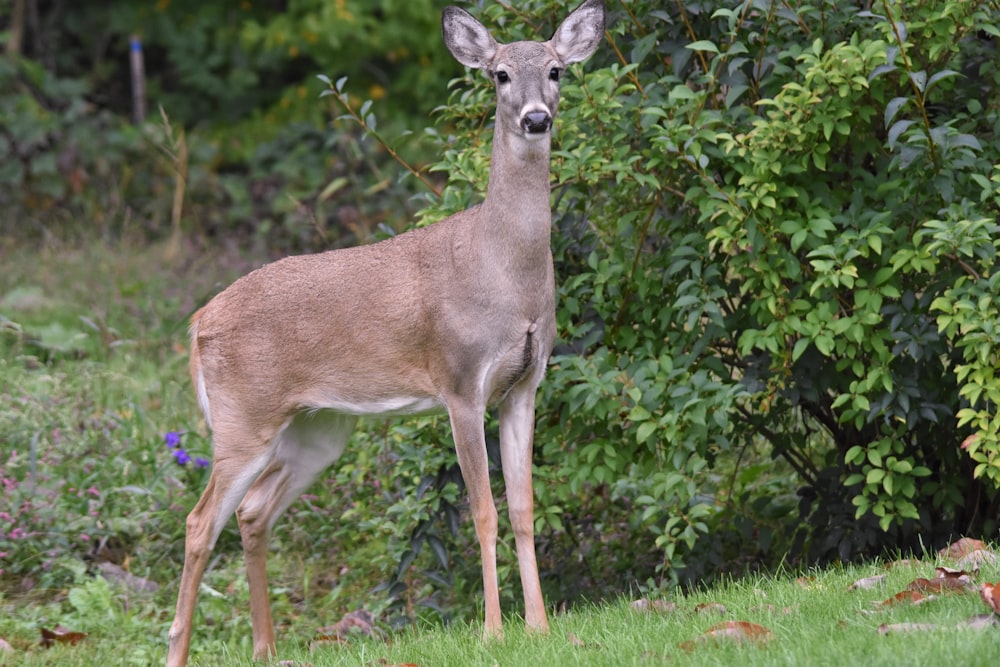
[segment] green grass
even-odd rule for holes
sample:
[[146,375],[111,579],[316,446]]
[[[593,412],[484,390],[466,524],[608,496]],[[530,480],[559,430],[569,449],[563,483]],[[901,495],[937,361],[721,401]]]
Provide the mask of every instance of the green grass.
[[[0,629],[14,652],[0,655],[0,666],[162,664],[183,553],[184,516],[202,491],[207,471],[177,466],[163,442],[166,431],[181,431],[192,454],[211,455],[206,435],[186,375],[186,318],[206,298],[252,265],[241,257],[192,253],[167,261],[163,249],[93,244],[81,248],[31,249],[4,247],[0,277]],[[643,613],[631,609],[627,590],[619,602],[574,608],[553,618],[550,636],[526,636],[519,618],[509,619],[505,641],[482,643],[477,621],[443,627],[431,612],[386,640],[361,640],[309,650],[318,632],[355,608],[382,611],[388,602],[371,587],[388,577],[406,541],[393,527],[411,525],[411,518],[391,516],[398,498],[409,498],[416,483],[400,482],[392,453],[407,432],[401,427],[361,436],[370,447],[354,447],[330,478],[310,490],[312,501],[295,505],[274,535],[269,566],[280,657],[297,665],[376,665],[391,664],[549,667],[557,665],[830,665],[995,664],[1000,629],[970,630],[958,624],[987,610],[974,592],[942,596],[926,604],[875,608],[917,576],[933,577],[933,562],[887,570],[879,564],[814,572],[802,583],[794,573],[743,580],[672,598],[676,611]],[[247,592],[237,534],[232,523],[221,539],[199,600],[192,650],[192,665],[253,665]],[[767,627],[774,637],[763,645],[698,641],[707,628],[726,620],[747,621]],[[96,576],[98,563],[112,561],[161,587],[154,593],[131,593]],[[88,634],[79,644],[41,648],[38,632],[59,627]],[[880,624],[936,623],[943,627],[933,632],[879,635]],[[461,611],[481,608],[475,594],[458,588],[445,603]],[[886,585],[871,590],[848,591],[851,581],[885,572]],[[502,562],[506,601],[517,599],[512,563]],[[1000,569],[991,565],[976,580],[998,581]],[[725,611],[696,612],[698,603],[723,604]]]
[[[933,576],[932,561],[917,566],[886,569],[879,565],[816,572],[804,583],[791,575],[743,580],[673,599],[679,608],[670,612],[638,612],[626,600],[606,605],[580,607],[552,619],[552,632],[546,637],[526,635],[518,619],[509,619],[503,642],[481,642],[478,626],[419,627],[392,635],[388,640],[358,640],[310,651],[307,615],[300,615],[296,627],[284,628],[279,639],[280,658],[296,665],[370,665],[393,664],[534,667],[541,665],[900,665],[927,664],[994,665],[1000,628],[978,630],[960,627],[960,623],[987,610],[975,592],[943,595],[924,604],[879,607],[877,603],[904,588],[916,576]],[[59,620],[46,615],[59,612],[73,629],[90,633],[79,645],[44,649],[30,647],[7,665],[49,665],[147,664],[163,661],[168,614],[152,599],[131,602],[135,605],[124,611],[121,597],[102,583],[87,582],[71,591],[73,611],[67,615],[62,605],[31,607],[17,620],[8,607],[0,624],[0,634],[18,645],[31,640],[30,625]],[[246,600],[235,594],[226,603],[238,606],[227,641],[217,638],[218,629],[199,626],[194,637],[192,661],[194,665],[252,665]],[[703,642],[696,639],[710,627],[724,620],[745,620],[767,627],[774,636],[763,645],[725,641]],[[895,623],[933,623],[941,626],[939,630],[881,635],[879,625]],[[870,590],[848,591],[848,586],[858,578],[884,572],[888,575],[885,584]],[[700,603],[720,603],[726,610],[696,611]],[[982,576],[997,579],[996,568]],[[681,648],[694,639],[694,648]]]

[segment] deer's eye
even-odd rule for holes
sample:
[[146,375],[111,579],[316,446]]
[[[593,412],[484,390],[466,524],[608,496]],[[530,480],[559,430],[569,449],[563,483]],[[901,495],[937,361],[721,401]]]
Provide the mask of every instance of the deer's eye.
[[509,75],[504,71],[497,71],[495,75],[498,83],[505,83],[509,82]]
[[559,81],[561,72],[560,68],[551,68],[549,75],[550,80],[555,81]]

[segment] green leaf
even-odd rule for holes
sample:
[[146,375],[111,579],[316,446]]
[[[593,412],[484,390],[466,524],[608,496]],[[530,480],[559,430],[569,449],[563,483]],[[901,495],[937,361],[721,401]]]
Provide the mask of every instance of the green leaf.
[[808,347],[811,341],[807,338],[799,338],[793,347],[791,359],[793,362],[797,361]]
[[901,120],[891,126],[888,132],[887,139],[887,143],[890,150],[894,149],[901,134],[911,127],[916,121],[912,120]]
[[687,47],[685,48],[696,51],[706,51],[718,54],[719,50],[715,44],[709,40],[699,40],[685,46]]
[[849,448],[845,455],[845,462],[849,464],[860,464],[864,459],[865,453],[865,449],[857,444]]
[[936,73],[927,80],[925,93],[929,92],[931,89],[937,82],[947,78],[959,76],[959,72],[952,70],[943,70]]
[[882,465],[882,456],[878,449],[874,448],[867,449],[867,457],[870,463],[874,466],[880,468]]
[[650,419],[651,415],[647,409],[640,405],[634,405],[628,416],[631,421],[646,421]]
[[927,75],[924,70],[911,72],[909,73],[909,77],[917,89],[922,93],[926,92],[927,79]]
[[898,68],[893,64],[889,63],[880,65],[874,68],[868,78],[869,82],[885,74],[893,72]]
[[648,421],[640,424],[636,431],[636,439],[638,444],[642,444],[646,442],[655,431],[658,425],[654,422]]
[[884,117],[884,123],[886,127],[891,126],[892,122],[899,110],[909,102],[909,98],[901,97],[895,97],[886,106]]
[[865,480],[865,476],[859,473],[854,474],[850,475],[844,480],[844,486],[853,486],[862,482]]

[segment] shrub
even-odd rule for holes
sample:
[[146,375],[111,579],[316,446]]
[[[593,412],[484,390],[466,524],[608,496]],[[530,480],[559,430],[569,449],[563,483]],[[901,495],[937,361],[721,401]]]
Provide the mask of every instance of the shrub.
[[[633,565],[633,582],[653,575],[676,581],[750,567],[847,559],[941,542],[954,533],[996,531],[997,487],[996,349],[997,183],[998,80],[992,60],[1000,17],[988,2],[877,3],[869,12],[856,3],[746,3],[726,9],[688,1],[666,9],[641,1],[613,8],[607,48],[565,81],[557,133],[555,206],[560,343],[539,402],[536,481],[542,549],[571,545],[581,560],[599,565],[598,581],[609,579],[607,549]],[[457,89],[443,114],[462,129],[439,167],[456,177],[428,218],[467,204],[467,181],[484,184],[479,134],[490,113],[486,81],[478,79]],[[536,16],[557,11],[552,3],[535,2],[521,9]]]

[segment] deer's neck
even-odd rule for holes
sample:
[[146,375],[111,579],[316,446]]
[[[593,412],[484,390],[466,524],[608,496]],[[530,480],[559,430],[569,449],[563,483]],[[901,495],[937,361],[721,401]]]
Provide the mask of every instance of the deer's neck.
[[498,133],[494,139],[487,193],[482,210],[488,221],[490,235],[506,237],[511,246],[518,246],[520,251],[531,249],[549,249],[551,220],[550,195],[550,137],[530,141]]

